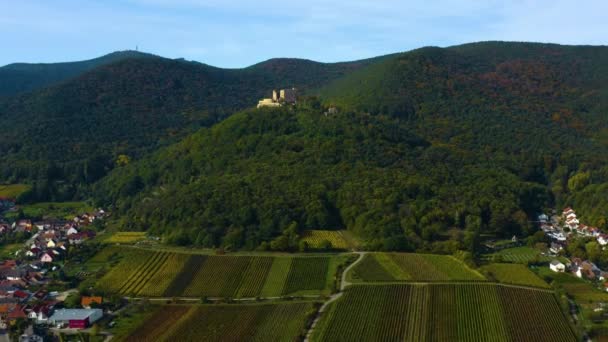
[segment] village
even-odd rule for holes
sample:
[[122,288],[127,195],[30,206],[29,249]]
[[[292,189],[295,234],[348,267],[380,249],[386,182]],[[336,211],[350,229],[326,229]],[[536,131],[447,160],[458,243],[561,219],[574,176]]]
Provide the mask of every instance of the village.
[[[566,207],[559,216],[554,214],[550,217],[544,213],[538,216],[539,227],[551,241],[549,249],[550,255],[557,256],[567,256],[566,247],[572,242],[577,239],[584,239],[596,242],[604,250],[608,244],[608,234],[603,233],[596,227],[588,226],[581,223],[574,209]],[[608,281],[608,273],[602,270],[592,262],[575,256],[569,256],[569,261],[564,263],[557,259],[552,260],[549,266],[552,271],[557,272],[564,272],[569,271],[578,277],[593,281],[601,282]],[[600,284],[608,292],[608,282]]]
[[103,316],[101,297],[91,296],[82,296],[79,303],[67,305],[66,301],[75,290],[70,288],[69,284],[60,281],[62,276],[62,269],[68,258],[78,254],[79,247],[87,240],[94,238],[97,232],[92,227],[96,221],[103,220],[107,213],[101,209],[78,215],[69,220],[52,219],[33,222],[29,219],[18,219],[11,223],[5,222],[1,213],[16,210],[15,203],[4,198],[0,202],[0,237],[18,236],[27,241],[19,241],[23,246],[0,262],[0,329],[14,336],[18,333],[19,341],[43,341],[43,337],[52,329],[60,330],[65,328],[69,330],[89,328]]

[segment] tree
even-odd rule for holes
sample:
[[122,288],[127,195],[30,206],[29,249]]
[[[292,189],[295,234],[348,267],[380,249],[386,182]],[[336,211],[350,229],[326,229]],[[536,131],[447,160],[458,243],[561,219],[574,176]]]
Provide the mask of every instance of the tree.
[[308,242],[304,241],[305,240],[300,240],[299,244],[298,249],[300,252],[304,252],[308,251],[309,247],[309,246]]

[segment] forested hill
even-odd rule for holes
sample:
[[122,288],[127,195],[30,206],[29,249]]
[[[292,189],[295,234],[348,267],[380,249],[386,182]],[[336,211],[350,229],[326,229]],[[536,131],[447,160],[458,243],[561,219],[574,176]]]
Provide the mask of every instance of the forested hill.
[[51,63],[15,63],[0,67],[0,98],[14,95],[39,89],[77,76],[85,72],[102,65],[111,63],[128,58],[152,56],[147,54],[134,51],[118,51],[94,59],[75,62]]
[[[118,168],[96,186],[96,196],[102,205],[114,205],[126,228],[150,230],[169,236],[172,243],[255,248],[273,239],[283,239],[302,228],[348,228],[366,240],[372,248],[448,251],[465,248],[475,251],[479,236],[484,233],[506,237],[527,235],[531,228],[529,220],[546,206],[573,204],[589,223],[607,229],[608,205],[605,193],[608,182],[608,120],[605,109],[607,84],[598,73],[606,68],[606,48],[526,44],[484,43],[445,49],[427,48],[393,56],[348,75],[322,90],[323,103],[308,101],[292,109],[248,110],[131,165]],[[329,105],[338,107],[338,114],[326,113]]]
[[[27,94],[0,100],[0,182],[15,181],[37,182],[41,184],[39,197],[63,198],[75,195],[73,185],[91,183],[104,175],[121,155],[134,159],[201,127],[210,125],[238,110],[255,105],[262,96],[268,97],[272,88],[296,86],[304,91],[321,86],[369,63],[373,60],[344,63],[327,64],[295,59],[275,59],[243,69],[221,69],[199,63],[146,56],[125,59],[98,67],[71,80]],[[60,189],[48,188],[56,180],[67,180],[70,186]]]
[[[587,223],[605,226],[608,222],[608,172],[606,148],[608,144],[608,46],[565,46],[550,44],[487,42],[462,45],[444,49],[430,47],[412,51],[373,65],[336,81],[321,92],[326,102],[340,107],[386,115],[408,121],[416,130],[432,141],[465,150],[483,151],[488,159],[510,170],[524,179],[548,185],[558,205],[573,205],[585,215]],[[518,161],[514,164],[505,154],[516,157]]]

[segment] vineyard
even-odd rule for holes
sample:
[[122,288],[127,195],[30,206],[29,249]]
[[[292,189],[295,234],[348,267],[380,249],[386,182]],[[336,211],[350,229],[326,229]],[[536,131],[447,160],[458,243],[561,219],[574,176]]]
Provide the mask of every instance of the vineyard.
[[310,249],[319,249],[323,248],[323,244],[328,242],[332,245],[330,249],[342,250],[346,250],[350,248],[355,247],[356,243],[353,238],[348,232],[340,230],[336,231],[326,230],[308,230],[303,232],[301,239],[303,241],[305,241]]
[[451,256],[423,254],[401,253],[371,253],[366,255],[363,261],[354,267],[352,277],[353,281],[373,282],[408,281],[481,281],[485,280],[481,274],[469,268],[463,263]]
[[544,262],[550,262],[552,259],[546,256],[542,256],[538,250],[530,247],[515,247],[505,249],[493,254],[489,255],[488,258],[492,258],[494,256],[498,256],[501,261],[508,262],[525,264],[529,262],[537,261]]
[[330,306],[313,332],[313,341],[391,340],[426,341],[577,341],[553,294],[548,291],[529,290],[512,288],[486,283],[473,283],[464,285],[446,284],[418,285],[364,285],[350,287],[342,298]]
[[550,286],[525,266],[521,264],[490,264],[482,268],[482,270],[488,273],[490,279],[500,282],[505,283],[529,286],[545,288],[549,288]]
[[144,240],[146,237],[145,232],[115,232],[110,237],[105,240],[106,243],[110,243],[115,244],[115,243],[122,244],[132,244]]
[[202,305],[190,306],[168,305],[157,311],[140,326],[135,329],[125,340],[129,341],[282,341],[294,341],[304,334],[306,321],[316,311],[313,303],[281,303],[279,304],[237,305]]
[[91,258],[98,264],[110,259],[115,264],[97,283],[97,288],[107,292],[136,297],[227,297],[238,298],[263,296],[268,297],[298,294],[322,294],[328,292],[335,270],[331,261],[333,257],[277,257],[255,256],[211,256],[135,249],[110,246]]

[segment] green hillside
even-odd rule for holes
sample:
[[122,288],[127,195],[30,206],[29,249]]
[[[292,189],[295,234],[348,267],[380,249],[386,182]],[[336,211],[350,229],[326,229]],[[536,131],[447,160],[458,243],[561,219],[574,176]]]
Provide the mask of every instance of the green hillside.
[[119,51],[97,58],[89,60],[75,62],[53,63],[15,63],[0,67],[0,98],[10,96],[35,90],[75,77],[85,72],[102,65],[111,63],[128,58],[152,56],[134,51]]
[[[359,235],[370,249],[415,250],[450,253],[461,247],[475,252],[481,233],[506,237],[526,235],[533,230],[529,218],[546,206],[571,202],[578,195],[608,181],[606,141],[600,138],[608,125],[603,109],[604,84],[595,73],[604,69],[608,49],[601,47],[563,47],[555,45],[503,43],[482,43],[445,49],[427,48],[388,57],[339,80],[321,91],[324,105],[313,99],[293,109],[246,110],[131,165],[116,169],[96,187],[96,197],[102,205],[115,205],[126,229],[150,230],[170,237],[169,241],[182,244],[196,244],[208,247],[222,245],[266,248],[265,241],[274,240],[275,249],[295,248],[288,236],[303,229],[346,228]],[[593,216],[581,202],[580,209],[590,224],[606,225],[607,209],[594,209]],[[338,106],[338,114],[325,113],[330,103]]]
[[259,98],[270,95],[272,88],[296,86],[303,91],[319,87],[349,72],[372,62],[371,60],[348,63],[327,64],[295,59],[275,59],[243,69],[221,69],[198,63],[147,56],[125,59],[98,67],[69,81],[28,94],[0,100],[0,182],[24,181],[37,183],[33,191],[34,197],[45,200],[68,199],[82,194],[81,184],[89,184],[100,178],[113,167],[121,154],[121,161],[132,160],[171,142],[201,127],[208,126],[243,108],[254,106]]

